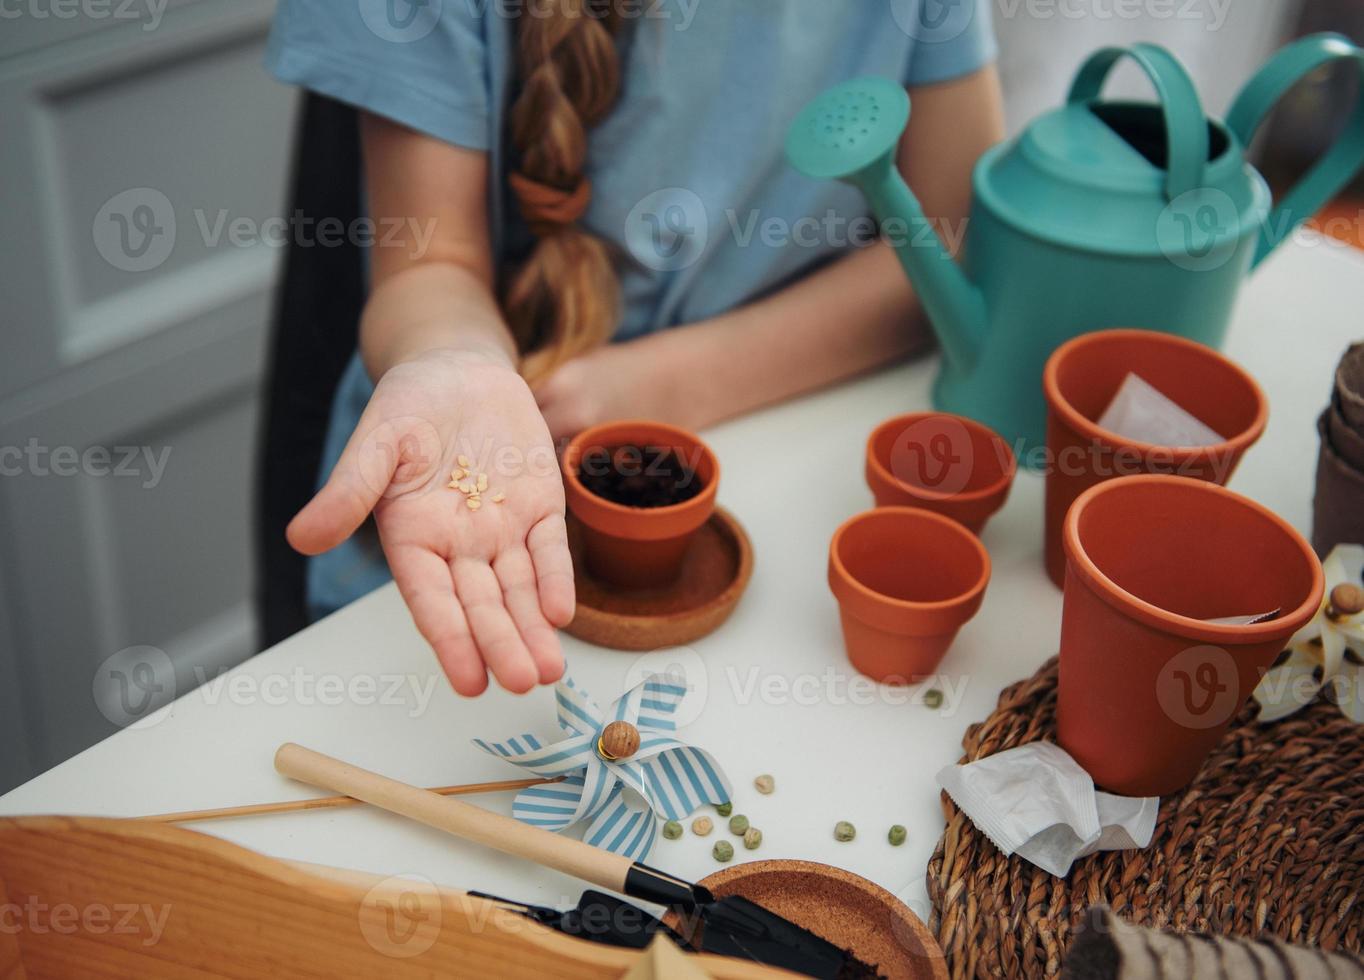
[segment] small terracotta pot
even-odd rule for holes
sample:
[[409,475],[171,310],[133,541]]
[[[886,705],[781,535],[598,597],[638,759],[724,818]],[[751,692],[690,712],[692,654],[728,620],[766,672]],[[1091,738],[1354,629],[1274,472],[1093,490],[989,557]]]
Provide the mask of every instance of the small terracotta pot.
[[979,610],[990,575],[990,559],[979,539],[952,519],[921,509],[888,506],[865,512],[845,522],[832,537],[828,567],[829,585],[840,606],[841,621],[848,659],[860,673],[884,683],[911,683],[933,674],[961,626]]
[[[709,520],[714,511],[721,468],[712,450],[693,433],[677,427],[652,421],[630,420],[594,426],[577,435],[567,446],[561,462],[568,508],[581,524],[584,555],[589,573],[602,581],[627,589],[658,588],[676,580],[693,533]],[[646,447],[665,447],[674,450],[694,471],[703,488],[696,496],[679,504],[650,508],[624,506],[595,495],[580,483],[578,472],[584,453],[598,449],[611,449],[630,444]]]
[[[1045,506],[1045,562],[1049,576],[1059,587],[1063,583],[1066,564],[1061,542],[1062,528],[1068,508],[1083,491],[1105,480],[1142,473],[1161,473],[1226,484],[1246,449],[1262,435],[1268,418],[1268,403],[1254,379],[1240,367],[1210,348],[1188,339],[1146,330],[1116,329],[1080,335],[1055,350],[1044,368],[1043,387],[1048,407]],[[1223,437],[1222,442],[1202,447],[1159,446],[1124,438],[1096,424],[1129,373],[1135,373]]]
[[[1289,638],[1319,610],[1324,584],[1322,570],[1308,543],[1291,526],[1263,506],[1211,483],[1171,476],[1136,476],[1100,484],[1080,495],[1066,517],[1063,539],[1067,563],[1061,638],[1057,713],[1058,741],[1104,789],[1130,796],[1167,795],[1188,784]],[[1224,625],[1207,620],[1277,611],[1276,617],[1253,625]]]
[[1017,469],[1016,457],[1007,442],[990,428],[964,417],[947,413],[925,412],[899,416],[885,421],[873,431],[867,442],[865,475],[878,507],[899,506],[917,507],[945,515],[978,534],[988,519],[1005,504]]

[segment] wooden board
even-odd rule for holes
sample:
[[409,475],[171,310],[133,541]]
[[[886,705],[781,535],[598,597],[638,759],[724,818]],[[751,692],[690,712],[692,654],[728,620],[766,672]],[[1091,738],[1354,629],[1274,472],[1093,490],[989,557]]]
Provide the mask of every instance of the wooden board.
[[[291,976],[340,978],[461,976],[497,978],[541,977],[584,978],[620,977],[648,955],[565,936],[479,898],[419,880],[392,878],[274,860],[221,840],[174,826],[129,820],[49,816],[0,819],[0,978],[11,980],[82,977],[179,978]],[[711,977],[761,980],[790,974],[731,959],[693,954],[687,959]]]

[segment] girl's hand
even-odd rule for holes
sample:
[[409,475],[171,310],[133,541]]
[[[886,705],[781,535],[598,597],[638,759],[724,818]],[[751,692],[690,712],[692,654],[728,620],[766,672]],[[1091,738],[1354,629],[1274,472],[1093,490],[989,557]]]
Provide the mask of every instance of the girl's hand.
[[563,364],[535,388],[535,398],[555,441],[571,438],[583,430],[599,423],[628,418],[641,418],[690,427],[696,424],[683,399],[673,396],[685,383],[670,366],[651,355],[645,341],[635,340],[596,348]]
[[[563,658],[555,630],[572,620],[575,603],[572,567],[566,539],[563,486],[549,432],[527,385],[504,359],[484,354],[439,349],[392,367],[382,378],[328,482],[290,524],[287,538],[296,549],[311,556],[345,541],[372,511],[392,574],[420,632],[433,647],[455,691],[468,697],[486,689],[488,668],[506,690],[521,693],[562,676]],[[460,455],[468,457],[472,473],[487,473],[489,485],[478,511],[469,510],[464,494],[448,486]],[[494,493],[506,494],[503,503],[492,502]]]

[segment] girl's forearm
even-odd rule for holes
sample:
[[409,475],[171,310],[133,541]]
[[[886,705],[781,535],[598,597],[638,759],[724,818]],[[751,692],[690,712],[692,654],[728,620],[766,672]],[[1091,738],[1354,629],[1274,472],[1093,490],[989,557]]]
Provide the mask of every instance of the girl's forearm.
[[[666,391],[688,422],[701,426],[853,376],[903,356],[929,343],[926,319],[889,245],[878,243],[834,263],[771,296],[710,321],[648,337],[636,343],[657,343],[655,360],[663,375],[656,383],[683,385]],[[971,171],[980,154],[1004,136],[998,74],[991,65],[968,76],[913,89],[914,112],[900,146],[898,162],[905,177],[953,250],[960,246],[962,230],[971,202]],[[677,379],[667,378],[670,366],[676,366]]]
[[376,285],[363,311],[360,328],[360,350],[368,373],[376,380],[397,364],[434,351],[451,351],[499,359],[514,367],[518,358],[515,345],[485,281],[477,274],[454,262],[432,261],[400,270]]
[[633,343],[650,346],[648,362],[658,366],[659,384],[671,387],[686,422],[699,428],[837,382],[905,357],[929,343],[926,323],[898,261],[887,246],[880,242],[831,264],[767,298],[701,323],[652,334]]

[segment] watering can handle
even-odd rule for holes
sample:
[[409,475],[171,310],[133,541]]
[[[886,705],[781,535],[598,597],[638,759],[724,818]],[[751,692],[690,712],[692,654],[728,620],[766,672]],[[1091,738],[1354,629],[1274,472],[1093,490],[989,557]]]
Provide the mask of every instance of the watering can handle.
[[[1364,51],[1339,34],[1322,33],[1305,37],[1280,50],[1246,85],[1237,96],[1227,116],[1227,127],[1247,150],[1258,129],[1284,95],[1308,75],[1325,65],[1338,60],[1354,60],[1364,80]],[[1364,95],[1357,98],[1352,117],[1332,147],[1292,189],[1283,196],[1266,220],[1254,260],[1256,266],[1303,221],[1312,216],[1348,183],[1364,161]]]
[[1166,198],[1171,202],[1186,192],[1200,188],[1209,150],[1208,124],[1196,89],[1185,68],[1169,51],[1159,46],[1143,42],[1126,47],[1107,47],[1092,54],[1076,74],[1067,98],[1069,104],[1089,103],[1097,98],[1114,65],[1125,56],[1136,61],[1154,84],[1161,106],[1168,140]]

